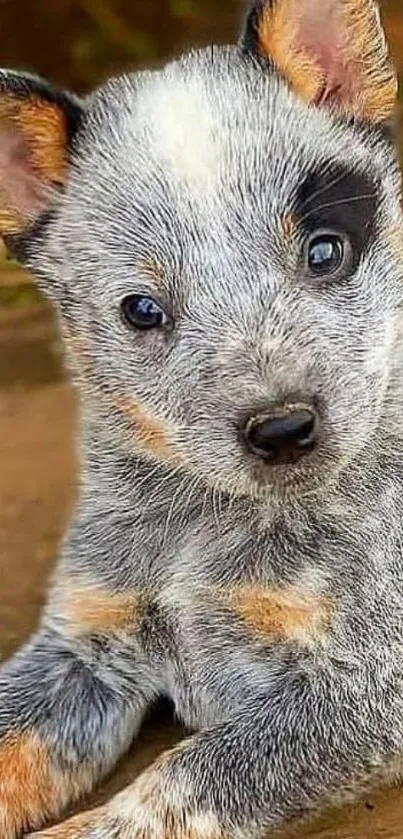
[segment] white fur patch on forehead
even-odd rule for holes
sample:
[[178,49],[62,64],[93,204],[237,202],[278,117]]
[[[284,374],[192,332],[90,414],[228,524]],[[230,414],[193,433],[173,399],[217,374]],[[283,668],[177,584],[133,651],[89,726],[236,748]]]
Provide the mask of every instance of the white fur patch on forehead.
[[136,109],[136,121],[145,127],[151,144],[151,154],[167,168],[173,176],[188,183],[190,186],[208,188],[216,183],[223,154],[223,145],[222,132],[218,131],[220,117],[216,103],[209,100],[207,91],[202,81],[196,78],[181,78],[172,73],[165,73],[141,90]]

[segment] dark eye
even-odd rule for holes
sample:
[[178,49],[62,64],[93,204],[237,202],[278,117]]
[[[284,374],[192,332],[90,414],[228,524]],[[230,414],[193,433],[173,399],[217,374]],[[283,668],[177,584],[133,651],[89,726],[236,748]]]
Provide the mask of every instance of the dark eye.
[[326,278],[337,279],[345,277],[352,273],[353,269],[353,249],[350,241],[346,236],[324,231],[312,235],[307,243],[306,259],[308,275],[314,278]]
[[127,323],[136,328],[142,330],[147,330],[157,328],[167,324],[168,318],[161,306],[152,298],[140,294],[133,294],[128,296],[122,301],[121,306],[122,312]]

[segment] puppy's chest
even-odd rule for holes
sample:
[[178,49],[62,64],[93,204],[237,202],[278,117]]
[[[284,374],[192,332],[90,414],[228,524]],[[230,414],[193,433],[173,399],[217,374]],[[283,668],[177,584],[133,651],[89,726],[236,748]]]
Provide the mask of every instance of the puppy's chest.
[[[203,546],[179,553],[169,582],[157,595],[158,608],[165,617],[171,644],[168,650],[168,688],[182,717],[189,723],[208,724],[259,691],[276,690],[286,672],[314,667],[319,660],[322,667],[333,659],[348,660],[352,647],[366,646],[362,621],[373,639],[382,631],[383,620],[379,592],[372,572],[386,546],[369,538],[365,528],[331,528],[328,521],[326,528],[304,532],[301,528],[272,530],[269,537],[258,533],[251,539],[235,527],[231,537],[232,551],[228,550],[229,534]],[[356,637],[356,622],[360,627],[360,639]]]
[[191,726],[212,724],[256,694],[271,689],[275,690],[283,673],[296,663],[301,653],[326,648],[333,618],[334,604],[328,597],[303,593],[292,587],[279,587],[243,581],[228,585],[205,585],[195,584],[183,587],[177,583],[162,591],[158,599],[158,607],[165,616],[167,631],[165,642],[167,691],[174,701],[178,714]]

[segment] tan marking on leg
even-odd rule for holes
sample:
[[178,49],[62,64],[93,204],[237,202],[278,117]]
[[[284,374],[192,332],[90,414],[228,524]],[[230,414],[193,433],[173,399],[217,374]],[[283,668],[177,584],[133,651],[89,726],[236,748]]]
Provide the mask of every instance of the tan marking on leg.
[[61,839],[85,839],[86,832],[98,826],[106,818],[106,807],[101,807],[91,811],[86,811],[59,824],[40,832],[40,834],[34,834],[30,839]]
[[92,785],[92,777],[88,770],[80,768],[74,780],[52,765],[50,753],[47,747],[34,732],[25,732],[21,734],[10,735],[0,745],[0,839],[8,839],[29,829],[35,829],[53,817],[57,817],[70,802],[75,800],[83,793],[89,791]]
[[66,589],[63,593],[64,602],[62,606],[62,613],[72,634],[79,635],[90,633],[103,633],[108,634],[116,632],[133,632],[138,629],[140,623],[142,611],[142,603],[144,596],[141,592],[135,590],[121,594],[87,588],[79,589],[73,587]]
[[245,586],[222,592],[219,596],[241,619],[246,626],[261,635],[270,636],[279,641],[295,641],[305,646],[311,646],[325,642],[329,631],[334,610],[334,605],[331,600],[323,597],[303,594],[293,589],[266,589],[255,586]]
[[[136,827],[136,834],[143,839],[151,837],[162,837],[162,839],[222,839],[224,834],[217,817],[212,811],[201,811],[193,805],[194,789],[191,777],[181,771],[172,777],[164,772],[195,738],[189,737],[161,755],[149,768],[142,773],[135,783],[115,797],[108,806],[108,812],[120,818],[123,824]],[[129,829],[127,835],[132,836]],[[126,835],[123,829],[122,835]]]
[[129,422],[130,426],[133,431],[137,442],[159,460],[168,460],[177,459],[178,456],[174,448],[169,439],[169,429],[159,420],[149,415],[134,399],[122,398],[117,401],[117,407],[125,416]]

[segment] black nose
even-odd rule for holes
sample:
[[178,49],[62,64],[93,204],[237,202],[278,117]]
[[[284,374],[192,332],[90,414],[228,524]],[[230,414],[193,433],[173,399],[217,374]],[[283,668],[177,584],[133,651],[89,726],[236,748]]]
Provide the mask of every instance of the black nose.
[[306,405],[295,405],[275,409],[270,413],[251,418],[245,428],[245,435],[248,446],[253,453],[267,460],[292,460],[311,450],[315,444],[318,428],[318,418],[315,409]]

